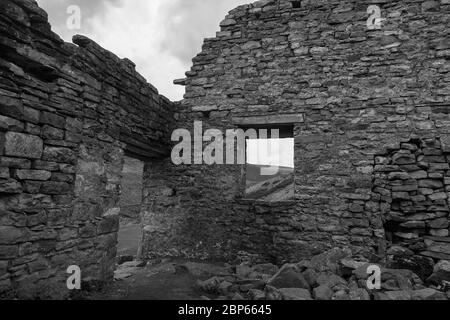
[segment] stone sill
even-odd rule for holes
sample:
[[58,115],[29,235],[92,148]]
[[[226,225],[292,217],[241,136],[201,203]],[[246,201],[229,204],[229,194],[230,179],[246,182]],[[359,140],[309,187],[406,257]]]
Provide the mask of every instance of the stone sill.
[[295,200],[275,201],[267,201],[254,199],[238,198],[237,198],[235,199],[238,204],[251,205],[261,205],[273,207],[282,206],[288,207],[286,206],[292,206],[294,209],[297,203]]

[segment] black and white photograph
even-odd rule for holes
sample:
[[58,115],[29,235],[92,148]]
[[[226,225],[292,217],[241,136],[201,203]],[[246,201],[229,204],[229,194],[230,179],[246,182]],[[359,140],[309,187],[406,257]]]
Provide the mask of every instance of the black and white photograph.
[[319,311],[323,303],[358,305],[367,300],[374,306],[381,301],[413,301],[440,300],[447,308],[450,297],[450,0],[0,0],[0,306],[9,301],[172,301],[165,311],[182,319],[257,318],[272,319],[286,305],[298,309],[311,302]]

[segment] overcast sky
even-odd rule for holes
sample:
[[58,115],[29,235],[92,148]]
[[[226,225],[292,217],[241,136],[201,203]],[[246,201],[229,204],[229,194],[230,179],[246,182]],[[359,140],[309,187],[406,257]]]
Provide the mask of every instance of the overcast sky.
[[[191,59],[200,53],[204,37],[212,37],[219,29],[219,24],[224,18],[228,12],[239,5],[254,2],[254,0],[37,0],[40,6],[48,12],[50,22],[54,31],[66,41],[71,42],[73,34],[81,34],[90,38],[122,58],[127,57],[135,63],[138,71],[164,95],[173,101],[181,100],[184,93],[184,87],[173,85],[173,80],[185,77],[184,73],[189,70],[192,65]],[[250,163],[279,165],[293,167],[293,141],[281,140],[279,149],[272,147],[272,152],[268,152],[266,143],[256,143],[250,146]],[[79,6],[81,13],[81,28],[77,30],[68,29],[67,22],[71,15],[67,9],[73,5]]]
[[[138,71],[163,94],[172,100],[181,100],[184,93],[184,87],[173,85],[173,79],[184,78],[184,73],[191,68],[191,60],[201,49],[203,38],[214,36],[219,29],[219,24],[230,10],[242,4],[254,2],[254,0],[37,0],[40,6],[48,12],[50,22],[54,31],[66,41],[70,42],[73,34],[82,34],[94,40],[104,47],[122,58],[126,57],[135,62]],[[81,10],[81,30],[69,30],[66,23],[70,15],[67,11],[70,5],[77,5]]]

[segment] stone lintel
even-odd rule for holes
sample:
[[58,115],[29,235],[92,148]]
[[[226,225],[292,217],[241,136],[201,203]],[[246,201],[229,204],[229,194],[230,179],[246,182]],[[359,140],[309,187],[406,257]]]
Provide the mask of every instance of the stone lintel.
[[271,115],[261,116],[239,117],[233,117],[232,121],[236,125],[244,126],[257,125],[268,125],[287,124],[304,123],[304,114],[286,114],[284,115]]

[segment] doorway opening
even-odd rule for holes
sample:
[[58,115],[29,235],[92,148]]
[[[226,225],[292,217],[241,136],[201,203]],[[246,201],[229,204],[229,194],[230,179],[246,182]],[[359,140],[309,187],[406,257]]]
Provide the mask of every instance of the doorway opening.
[[125,156],[122,172],[122,177],[120,203],[120,222],[118,238],[117,256],[119,260],[119,264],[122,262],[130,261],[137,258],[142,236],[141,206],[142,200],[144,162],[137,159]]

